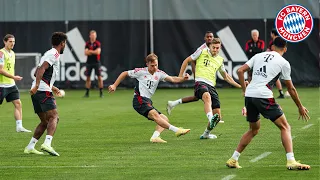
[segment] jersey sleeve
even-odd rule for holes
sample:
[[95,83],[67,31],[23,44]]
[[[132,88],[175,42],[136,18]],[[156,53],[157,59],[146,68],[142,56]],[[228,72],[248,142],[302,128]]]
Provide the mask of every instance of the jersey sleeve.
[[4,57],[5,59],[3,52],[0,51],[0,65],[4,65]]
[[191,59],[195,61],[197,59],[198,59],[202,52],[202,48],[198,48],[194,53],[190,55]]
[[48,56],[43,60],[46,61],[50,64],[51,67],[56,61],[56,59],[54,55],[52,54]]
[[223,62],[222,65],[218,68],[220,69],[218,69],[220,73],[222,73],[226,72],[226,70]]
[[246,64],[251,68],[249,69],[252,69],[256,55],[255,54],[252,58],[245,63]]
[[127,71],[130,78],[139,78],[137,77],[141,76],[142,72],[143,72],[143,68],[134,68],[136,69]]
[[289,62],[286,62],[283,66],[281,71],[281,75],[280,78],[286,80],[291,80],[291,75],[290,77],[291,73],[291,68]]
[[169,75],[163,71],[160,71],[160,81],[166,81],[164,79],[168,77]]
[[98,40],[97,43],[95,44],[97,44],[96,48],[101,48],[101,44]]

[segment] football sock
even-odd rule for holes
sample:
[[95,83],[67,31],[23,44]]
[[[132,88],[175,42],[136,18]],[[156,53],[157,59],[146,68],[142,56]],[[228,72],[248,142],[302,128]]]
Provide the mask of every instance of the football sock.
[[279,90],[280,95],[283,96],[284,94],[282,90]]
[[173,101],[173,106],[175,106],[182,103],[182,99],[178,99],[178,100]]
[[34,149],[36,144],[38,141],[38,140],[33,137],[32,137],[27,147],[29,150]]
[[100,94],[102,94],[103,90],[103,88],[100,88]]
[[232,156],[232,158],[236,160],[237,161],[238,161],[240,154],[239,152],[235,151],[234,152]]
[[170,125],[169,128],[169,130],[176,132],[180,129],[172,125]]
[[206,128],[204,132],[205,135],[209,135],[211,131],[210,129]]
[[44,143],[45,144],[49,146],[51,146],[51,144],[53,137],[50,135],[46,135],[46,137]]
[[86,93],[88,96],[89,92],[89,88],[86,88]]
[[22,128],[22,120],[16,120],[16,127],[18,128]]
[[212,112],[210,112],[206,114],[207,117],[209,121],[210,122],[213,116]]
[[155,130],[151,138],[156,138],[160,136],[160,132],[156,131]]
[[291,152],[286,154],[287,160],[295,160],[294,154],[295,153]]

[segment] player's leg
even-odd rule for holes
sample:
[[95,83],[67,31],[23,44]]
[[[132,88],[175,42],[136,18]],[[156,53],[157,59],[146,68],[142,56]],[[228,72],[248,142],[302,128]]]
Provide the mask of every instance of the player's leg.
[[[150,142],[155,143],[167,143],[167,141],[163,140],[160,136],[160,135],[164,130],[166,128],[164,128],[157,124],[154,132],[151,138],[150,137]],[[168,118],[165,115],[161,114],[160,113],[160,117],[166,121],[169,122]]]
[[87,64],[86,67],[85,76],[86,74],[86,81],[85,85],[86,89],[86,93],[85,93],[84,97],[89,97],[89,93],[91,86],[91,76],[90,78],[92,71],[93,68],[92,65]]
[[55,156],[60,156],[52,147],[51,145],[54,133],[55,133],[57,126],[58,120],[59,122],[58,113],[56,109],[53,109],[51,110],[46,111],[46,118],[48,122],[47,127],[47,135],[46,135],[44,143],[41,146],[41,150],[48,152],[50,155]]
[[249,130],[245,133],[243,135],[237,147],[232,156],[226,163],[227,166],[231,168],[241,168],[241,166],[239,166],[238,160],[241,152],[243,152],[246,147],[251,141],[255,135],[257,135],[260,128],[260,117],[258,108],[257,108],[253,102],[252,98],[245,97],[245,103],[247,111],[247,118],[246,118],[249,123]]
[[6,101],[8,102],[12,102],[14,106],[14,115],[16,122],[16,131],[19,132],[32,132],[29,130],[25,129],[22,125],[22,104],[20,100],[20,94],[18,89],[17,86],[12,86],[14,87],[5,88],[7,92],[6,93]]
[[43,154],[43,153],[36,150],[35,147],[36,144],[45,131],[47,127],[48,121],[47,123],[46,113],[42,112],[37,113],[37,114],[40,120],[40,122],[36,128],[34,132],[34,134],[26,148],[25,147],[24,153],[29,154]]
[[296,162],[293,151],[293,146],[291,134],[291,128],[286,119],[285,115],[284,114],[282,115],[274,121],[274,124],[280,129],[281,133],[281,138],[283,146],[286,152],[287,161],[287,165],[286,165],[289,170],[297,169],[300,170],[306,170],[310,169],[310,166],[305,164],[302,164],[298,162]]
[[280,95],[279,94],[278,98],[282,98],[283,100],[284,96],[284,93],[283,93],[281,81],[278,79],[276,82],[276,86],[278,90]]
[[168,114],[170,115],[174,107],[180,104],[192,102],[200,100],[196,97],[194,96],[189,96],[187,97],[182,98],[172,101],[168,101],[167,103],[167,107],[166,109]]
[[98,80],[99,91],[101,93],[99,94],[102,99],[103,97],[103,82],[101,74],[101,64],[99,63],[97,64],[96,64],[95,68],[95,72],[97,76]]

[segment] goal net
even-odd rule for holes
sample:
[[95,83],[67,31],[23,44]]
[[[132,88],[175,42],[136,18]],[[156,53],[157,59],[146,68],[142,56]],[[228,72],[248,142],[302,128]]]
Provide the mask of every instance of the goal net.
[[16,83],[19,89],[30,89],[32,82],[34,77],[33,76],[36,67],[39,62],[41,57],[41,53],[15,53],[16,57],[15,68],[15,75],[18,75],[23,77],[24,78],[20,81],[16,81]]

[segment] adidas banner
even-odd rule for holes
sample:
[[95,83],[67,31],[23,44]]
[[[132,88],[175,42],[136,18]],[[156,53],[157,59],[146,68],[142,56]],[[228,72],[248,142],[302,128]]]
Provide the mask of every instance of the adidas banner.
[[[63,88],[84,88],[85,80],[85,69],[86,57],[84,53],[85,42],[89,37],[89,31],[93,29],[97,31],[98,39],[101,43],[101,65],[102,75],[105,86],[109,85],[115,81],[119,74],[123,71],[145,66],[144,58],[150,52],[150,44],[149,21],[141,20],[135,21],[69,21],[67,25],[63,22],[0,22],[0,26],[5,28],[0,29],[1,34],[11,33],[15,35],[16,39],[15,52],[21,53],[32,52],[38,52],[43,54],[46,50],[50,49],[50,37],[53,31],[62,31],[67,32],[68,38],[68,43],[62,58],[60,75],[56,84]],[[180,72],[180,67],[184,59],[193,53],[200,45],[204,43],[204,35],[206,31],[212,31],[215,37],[219,37],[222,42],[222,48],[220,54],[224,59],[225,68],[234,79],[238,81],[237,69],[248,60],[244,50],[246,41],[251,39],[251,29],[257,29],[260,33],[260,39],[264,40],[267,48],[270,40],[270,31],[274,26],[274,19],[269,19],[266,23],[262,20],[158,20],[154,21],[154,49],[159,58],[159,68],[170,75],[176,75]],[[319,19],[314,19],[314,28],[310,36],[304,41],[297,43],[289,43],[287,53],[283,56],[290,62],[292,69],[291,75],[294,83],[298,85],[314,86],[318,86],[320,74],[319,63],[319,53],[320,45],[318,37],[319,27]],[[193,87],[193,79],[182,84],[160,83],[160,87]],[[134,80],[127,78],[120,86],[134,87]],[[217,86],[222,86],[227,85],[218,74]],[[23,76],[31,76],[31,73],[26,72],[15,72]],[[191,66],[187,66],[187,72],[191,74]],[[92,80],[97,79],[92,75]]]

